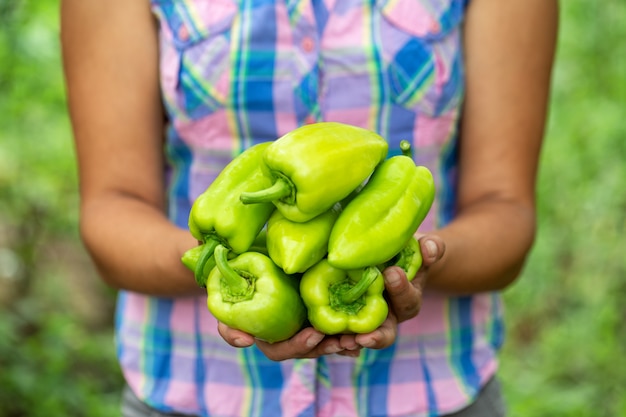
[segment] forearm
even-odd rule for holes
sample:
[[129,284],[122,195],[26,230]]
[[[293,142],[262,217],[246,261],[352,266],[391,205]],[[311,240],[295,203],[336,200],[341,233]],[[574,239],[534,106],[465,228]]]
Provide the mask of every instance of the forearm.
[[457,215],[451,223],[435,233],[441,236],[446,245],[445,255],[428,273],[427,288],[456,293],[470,293],[503,289],[519,275],[534,240],[536,224],[535,201],[535,183],[547,112],[551,72],[557,32],[557,8],[554,0],[521,0],[505,2],[494,0],[477,0],[470,3],[464,29],[466,91],[459,137]]
[[82,238],[104,280],[113,287],[160,295],[175,295],[201,293],[191,272],[184,267],[180,259],[185,250],[197,244],[189,232],[176,227],[166,217],[164,207],[163,115],[159,87],[158,57],[158,34],[149,5],[145,2],[63,0],[61,10],[61,38],[69,107],[78,158],[81,203],[80,224]]
[[162,211],[138,198],[127,195],[112,192],[101,197],[84,200],[81,209],[81,235],[103,279],[112,287],[157,295],[167,296],[200,294],[204,291],[196,285],[192,272],[185,267],[180,260],[184,251],[198,244],[189,232],[177,227],[166,218]]
[[428,289],[458,294],[466,294],[489,291],[500,290],[512,283],[520,273],[534,240],[536,227],[534,209],[527,205],[511,200],[496,197],[486,199],[465,209],[449,225],[433,233],[440,236],[447,246],[443,258],[430,268],[426,285]]

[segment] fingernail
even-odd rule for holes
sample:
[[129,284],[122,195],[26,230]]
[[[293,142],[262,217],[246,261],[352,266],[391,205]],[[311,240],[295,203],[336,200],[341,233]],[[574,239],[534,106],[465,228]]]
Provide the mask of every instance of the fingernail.
[[325,353],[328,354],[332,354],[337,353],[343,350],[340,346],[329,346],[325,349]]
[[310,348],[312,348],[316,346],[321,342],[324,337],[324,335],[320,333],[315,333],[313,334],[307,338],[306,342],[306,346]]
[[339,355],[348,357],[353,358],[359,357],[361,350],[344,350],[340,352],[338,352]]
[[394,270],[390,270],[392,271],[387,272],[385,276],[386,284],[387,282],[387,287],[392,287],[390,288],[398,287],[403,284],[402,283],[402,276]]
[[437,256],[438,249],[437,245],[434,241],[430,240],[424,240],[423,244],[429,257],[434,258]]
[[249,345],[245,339],[241,338],[236,338],[233,340],[233,344],[238,347],[245,347]]
[[360,345],[367,348],[373,347],[375,344],[376,343],[375,340],[371,339],[365,339],[364,341],[360,342]]

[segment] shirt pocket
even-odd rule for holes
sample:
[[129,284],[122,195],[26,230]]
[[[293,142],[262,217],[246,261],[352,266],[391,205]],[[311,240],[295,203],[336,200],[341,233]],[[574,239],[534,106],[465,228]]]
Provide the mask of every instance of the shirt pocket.
[[391,100],[396,104],[414,111],[434,117],[443,114],[459,103],[463,89],[463,76],[461,55],[460,28],[464,13],[466,0],[378,0],[377,4],[381,17],[380,26],[382,46],[383,72]]
[[238,8],[233,0],[206,0],[202,1],[182,0],[152,0],[152,12],[158,17],[160,24],[161,60],[160,64],[161,74],[161,84],[166,105],[177,118],[188,119],[199,119],[224,107],[230,88],[230,62],[231,28]]

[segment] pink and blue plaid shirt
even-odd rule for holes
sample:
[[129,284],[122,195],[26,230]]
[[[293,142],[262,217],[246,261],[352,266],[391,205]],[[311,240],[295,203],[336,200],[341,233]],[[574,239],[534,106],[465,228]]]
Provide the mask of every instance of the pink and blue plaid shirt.
[[[427,166],[435,174],[438,195],[422,231],[444,225],[454,217],[459,110],[464,89],[460,31],[467,0],[152,0],[152,9],[160,25],[162,93],[169,119],[165,149],[168,163],[169,218],[181,227],[186,227],[191,203],[234,156],[254,143],[273,140],[302,124],[323,120],[344,122],[375,130],[390,141],[390,154],[398,154],[401,139],[412,139],[416,163]],[[120,292],[116,328],[119,359],[127,382],[141,400],[158,409],[204,416],[286,416],[346,417],[351,416],[439,416],[465,407],[497,369],[496,355],[503,336],[501,304],[498,294],[481,294],[469,297],[455,297],[427,291],[420,316],[401,324],[396,344],[384,350],[363,350],[359,359],[331,355],[320,358],[272,362],[254,347],[239,349],[227,345],[217,332],[217,322],[207,310],[205,297],[159,298],[128,292]]]

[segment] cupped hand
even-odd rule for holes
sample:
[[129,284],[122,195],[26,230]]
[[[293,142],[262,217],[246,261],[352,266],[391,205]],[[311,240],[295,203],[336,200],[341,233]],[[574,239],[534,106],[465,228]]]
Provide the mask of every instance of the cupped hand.
[[423,261],[422,265],[414,278],[410,282],[407,278],[405,273],[401,268],[393,266],[384,270],[386,294],[390,308],[391,314],[395,315],[398,323],[408,320],[418,315],[421,307],[423,291],[428,279],[429,269],[441,259],[445,252],[445,243],[439,236],[433,235],[422,235],[419,239]]
[[279,342],[271,343],[258,339],[247,333],[232,328],[220,322],[217,329],[226,342],[235,347],[247,347],[256,344],[259,349],[270,359],[276,361],[280,361],[297,358],[314,358],[335,353],[346,356],[358,356],[361,346],[354,342],[354,336],[350,335],[339,335],[333,336],[325,335],[311,327],[307,327],[301,330],[289,339]]
[[441,259],[445,251],[445,244],[441,238],[435,235],[424,235],[419,238],[423,260],[423,264],[413,280],[409,281],[401,268],[393,266],[387,268],[383,271],[385,279],[386,296],[390,307],[388,317],[378,328],[369,333],[361,334],[325,335],[311,327],[306,327],[287,340],[274,343],[269,343],[255,338],[249,334],[229,327],[220,322],[217,329],[226,342],[235,347],[247,347],[255,344],[270,360],[279,361],[296,358],[315,358],[323,355],[334,354],[354,357],[358,356],[362,348],[383,349],[393,344],[396,340],[398,323],[408,320],[418,315],[421,307],[423,290],[427,280],[429,268]]
[[433,235],[424,235],[419,238],[423,261],[422,265],[413,280],[409,281],[403,269],[396,266],[389,267],[384,270],[386,297],[389,307],[388,317],[382,325],[370,333],[355,335],[354,341],[358,346],[376,349],[383,349],[394,343],[397,335],[397,324],[417,316],[421,308],[423,291],[427,280],[429,268],[441,259],[445,251],[445,244],[440,237]]

